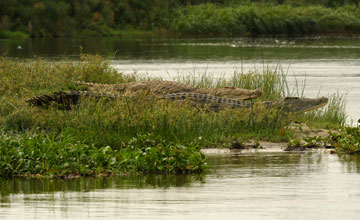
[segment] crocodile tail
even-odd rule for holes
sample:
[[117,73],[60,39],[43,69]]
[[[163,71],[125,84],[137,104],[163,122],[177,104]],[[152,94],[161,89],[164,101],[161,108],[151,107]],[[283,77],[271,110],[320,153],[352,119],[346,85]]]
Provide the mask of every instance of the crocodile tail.
[[56,104],[61,109],[67,109],[67,110],[71,109],[71,106],[74,105],[78,104],[80,101],[81,97],[92,97],[97,99],[101,98],[113,100],[114,99],[118,99],[122,97],[122,96],[103,93],[96,93],[85,91],[59,91],[61,92],[56,92],[51,94],[47,94],[39,96],[36,96],[26,101],[26,102],[32,106],[37,106],[48,107],[52,104]]
[[61,92],[56,92],[51,94],[47,94],[39,96],[36,96],[30,99],[26,100],[27,103],[32,106],[36,106],[49,107],[49,106],[54,103],[59,105],[57,106],[62,109],[71,109],[71,105],[77,104],[79,101],[80,97],[86,95],[87,93],[83,91],[59,91]]

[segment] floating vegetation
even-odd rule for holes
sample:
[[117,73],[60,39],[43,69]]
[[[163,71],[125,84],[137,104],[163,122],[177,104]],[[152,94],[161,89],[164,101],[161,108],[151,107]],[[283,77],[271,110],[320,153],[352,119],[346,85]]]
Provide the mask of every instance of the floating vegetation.
[[113,148],[109,146],[98,147],[93,144],[88,144],[73,137],[70,130],[65,130],[59,134],[46,134],[42,132],[29,132],[21,134],[7,134],[3,133],[0,137],[0,177],[33,176],[40,177],[44,176],[69,177],[103,175],[107,175],[119,173],[137,172],[156,173],[178,173],[201,172],[206,166],[204,155],[200,151],[200,147],[196,145],[186,145],[174,144],[166,142],[159,137],[154,137],[150,135],[143,135],[135,137],[125,143],[123,141],[121,148]]

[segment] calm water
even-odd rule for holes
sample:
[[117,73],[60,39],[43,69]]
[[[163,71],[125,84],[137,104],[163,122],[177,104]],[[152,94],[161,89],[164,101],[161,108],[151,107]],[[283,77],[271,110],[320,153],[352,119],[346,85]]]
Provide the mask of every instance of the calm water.
[[[293,153],[274,152],[216,155],[209,157],[210,171],[205,175],[151,176],[134,176],[71,180],[0,180],[0,219],[165,219],[296,219],[358,219],[360,214],[360,158],[355,156],[344,156],[332,155],[326,152]],[[164,39],[145,37],[124,37],[114,39],[100,38],[74,39],[0,40],[0,53],[12,57],[32,57],[37,56],[53,59],[64,57],[78,57],[80,44],[85,52],[111,56],[113,66],[122,72],[161,77],[168,79],[185,74],[210,74],[214,77],[228,77],[236,71],[243,72],[256,69],[269,68],[282,68],[287,75],[291,86],[306,81],[305,96],[312,97],[337,93],[347,94],[347,112],[354,121],[360,118],[360,39],[297,39],[293,40],[271,39]],[[292,94],[297,95],[295,89]]]
[[0,219],[131,219],[248,219],[357,219],[360,214],[360,158],[352,156],[342,156],[332,155],[326,152],[300,153],[267,152],[263,153],[217,155],[209,158],[210,169],[208,173],[200,176],[194,175],[162,176],[133,176],[90,179],[66,180],[18,180],[0,181]]
[[[200,39],[198,38],[174,39],[151,37],[123,37],[121,38],[103,38],[69,39],[65,38],[51,39],[7,40],[0,40],[0,54],[6,54],[10,57],[31,57],[38,56],[50,58],[78,57],[81,44],[85,53],[97,53],[110,56],[114,67],[121,71],[129,74],[136,72],[141,75],[158,76],[168,79],[181,75],[194,75],[206,73],[215,77],[229,77],[235,72],[246,72],[250,70],[268,68],[282,68],[283,72],[287,74],[291,88],[295,88],[296,83],[300,84],[305,81],[304,96],[315,97],[319,95],[329,96],[335,93],[346,94],[347,104],[347,112],[350,120],[357,121],[360,117],[360,38],[334,39],[309,38],[301,39],[253,39],[231,38]],[[295,96],[301,95],[296,89],[292,89],[291,93]],[[298,86],[301,92],[303,86]]]

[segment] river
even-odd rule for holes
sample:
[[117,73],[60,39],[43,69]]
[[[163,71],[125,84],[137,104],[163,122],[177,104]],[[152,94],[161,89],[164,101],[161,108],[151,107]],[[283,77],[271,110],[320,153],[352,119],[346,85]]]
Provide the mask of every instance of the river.
[[309,38],[287,39],[259,39],[237,38],[163,38],[144,36],[125,36],[117,38],[70,38],[15,40],[0,40],[0,54],[5,54],[10,57],[23,57],[30,58],[35,56],[59,59],[63,57],[78,57],[81,45],[83,52],[101,54],[109,57],[113,66],[120,71],[129,74],[136,73],[143,76],[158,77],[170,79],[180,75],[200,75],[205,73],[214,77],[230,77],[235,71],[244,73],[255,70],[260,71],[265,68],[280,69],[287,77],[291,90],[291,95],[295,96],[304,95],[308,97],[315,97],[320,95],[329,96],[338,93],[346,96],[346,109],[349,123],[356,122],[360,117],[360,38]]
[[[360,156],[331,154],[327,151],[314,151],[303,153],[276,152],[261,152],[213,154],[208,156],[209,171],[201,175],[135,175],[100,178],[85,178],[70,180],[24,179],[0,180],[0,219],[171,219],[319,219],[357,219],[360,215]],[[194,75],[207,73],[217,77],[228,77],[236,71],[244,72],[269,68],[280,68],[287,74],[289,83],[293,88],[305,81],[304,95],[310,97],[321,95],[328,96],[335,93],[346,94],[348,119],[349,123],[360,118],[360,38],[335,39],[325,38],[271,39],[209,38],[205,39],[193,38],[180,39],[132,36],[119,38],[55,39],[0,40],[0,53],[9,57],[17,57],[30,58],[35,56],[58,60],[64,57],[78,57],[81,44],[84,53],[96,53],[109,56],[114,67],[120,71],[170,79],[180,75],[189,74]],[[293,95],[302,95],[293,90]]]
[[350,220],[357,219],[360,214],[360,158],[356,156],[340,156],[324,152],[315,152],[306,153],[262,152],[254,153],[231,153],[219,155],[210,155],[208,161],[210,168],[206,175],[151,175],[125,176],[102,178],[86,178],[70,180],[33,180],[26,179],[4,180],[0,181],[0,219],[157,219],[201,219],[205,220],[218,219],[307,219]]

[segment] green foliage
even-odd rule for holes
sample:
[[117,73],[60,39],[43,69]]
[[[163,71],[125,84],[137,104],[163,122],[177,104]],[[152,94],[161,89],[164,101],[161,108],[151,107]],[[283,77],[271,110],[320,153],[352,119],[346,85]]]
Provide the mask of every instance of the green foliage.
[[324,137],[319,136],[311,137],[305,137],[300,142],[300,139],[290,140],[289,142],[289,146],[296,146],[308,148],[335,148],[337,152],[349,153],[352,154],[356,153],[360,153],[360,118],[357,126],[353,127],[346,126],[340,128],[335,131],[334,130],[330,131],[328,135]]
[[337,8],[329,8],[322,6],[302,6],[296,7],[289,5],[251,4],[224,7],[211,4],[205,4],[201,5],[178,9],[176,13],[176,17],[171,25],[171,29],[179,33],[198,35],[225,35],[260,36],[264,35],[269,36],[294,36],[305,35],[328,34],[334,35],[339,34],[349,34],[358,33],[360,29],[360,25],[359,8],[355,6],[348,6]]
[[360,118],[356,127],[346,127],[342,128],[337,132],[330,132],[329,136],[326,139],[327,143],[331,145],[336,147],[337,151],[341,152],[350,153],[360,153]]
[[322,34],[337,33],[359,33],[359,17],[358,8],[359,0],[217,0],[91,0],[87,1],[81,0],[26,0],[0,1],[0,37],[19,37],[21,33],[34,37],[50,37],[88,35],[100,35],[111,36],[118,35],[120,30],[138,29],[143,30],[174,30],[180,33],[211,35],[215,34],[240,35],[294,35],[318,33]]
[[0,31],[0,38],[13,38],[24,39],[29,38],[29,35],[25,33],[17,31],[13,32],[4,30],[5,31]]
[[[178,1],[158,0],[112,0],[108,1],[102,0],[93,0],[89,1],[79,0],[49,0],[45,1],[31,0],[27,1],[19,0],[13,0],[6,3],[0,3],[0,31],[18,31],[29,34],[34,37],[69,36],[86,34],[97,35],[113,35],[115,29],[121,29],[136,28],[144,30],[153,29],[166,24],[171,17],[170,8],[178,5]],[[12,37],[12,35],[6,35],[6,37]]]
[[92,144],[87,144],[82,141],[76,139],[69,133],[67,127],[59,135],[51,134],[45,134],[41,132],[18,134],[9,134],[3,133],[0,137],[0,177],[33,176],[54,176],[58,177],[98,175],[117,173],[139,172],[158,173],[168,173],[201,172],[205,167],[205,157],[200,151],[200,147],[190,145],[186,146],[167,143],[159,137],[155,137],[144,135],[132,139],[120,149],[114,149],[110,146],[97,147]]
[[[111,67],[107,61],[98,56],[82,54],[80,61],[70,61],[58,62],[39,59],[31,60],[23,60],[0,58],[0,109],[1,153],[4,157],[2,176],[10,176],[23,174],[70,175],[95,175],[100,173],[137,171],[146,172],[178,172],[201,171],[204,164],[203,157],[199,152],[199,147],[216,146],[220,144],[253,138],[264,140],[284,140],[291,132],[282,128],[284,122],[276,109],[272,110],[256,104],[251,109],[228,109],[218,113],[204,109],[198,109],[183,103],[180,109],[178,103],[162,100],[151,100],[145,97],[128,97],[111,101],[85,98],[70,110],[66,111],[51,107],[47,109],[27,106],[25,100],[37,95],[63,90],[83,90],[87,87],[78,87],[72,82],[76,80],[99,83],[121,83],[139,80],[134,77],[121,74]],[[268,100],[276,100],[287,94],[286,75],[270,69],[264,72],[236,73],[230,80],[222,79],[214,80],[205,75],[197,79],[189,77],[177,78],[181,81],[203,87],[239,86],[252,89],[259,88],[265,92],[264,97]],[[338,123],[337,117],[343,114],[343,108],[331,113],[313,115],[310,120],[326,118],[333,123]],[[83,147],[85,157],[93,158],[87,162],[80,156]],[[109,165],[111,158],[116,158],[116,163]],[[56,155],[63,155],[65,159],[60,160]],[[49,157],[48,151],[57,153]],[[49,164],[43,167],[42,160]],[[27,158],[20,150],[26,151]],[[59,169],[66,165],[69,169]]]

